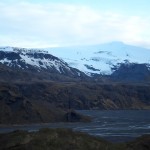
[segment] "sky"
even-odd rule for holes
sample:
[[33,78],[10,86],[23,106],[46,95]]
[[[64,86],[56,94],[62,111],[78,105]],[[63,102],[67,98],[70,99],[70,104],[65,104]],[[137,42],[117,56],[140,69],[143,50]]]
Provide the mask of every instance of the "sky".
[[92,45],[104,43],[114,41],[121,41],[125,43],[139,46],[144,47],[150,48],[150,0],[0,0],[0,46],[10,46],[31,48],[58,47],[66,46],[85,45]]

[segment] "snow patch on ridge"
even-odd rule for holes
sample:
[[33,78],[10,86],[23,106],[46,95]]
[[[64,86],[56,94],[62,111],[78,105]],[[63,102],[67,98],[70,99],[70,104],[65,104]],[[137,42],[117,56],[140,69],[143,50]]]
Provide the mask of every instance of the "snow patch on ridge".
[[[74,74],[75,72],[72,72],[71,68],[69,66],[65,61],[54,56],[48,53],[48,51],[44,50],[31,49],[6,47],[0,47],[0,52],[1,50],[0,57],[0,63],[5,64],[8,66],[18,66],[19,68],[26,69],[30,67],[31,66],[35,68],[39,71],[42,69],[49,70],[49,69],[54,71],[56,70],[60,73],[66,73],[68,70],[68,73]],[[80,77],[80,73],[76,71],[76,73],[77,75],[78,73]]]

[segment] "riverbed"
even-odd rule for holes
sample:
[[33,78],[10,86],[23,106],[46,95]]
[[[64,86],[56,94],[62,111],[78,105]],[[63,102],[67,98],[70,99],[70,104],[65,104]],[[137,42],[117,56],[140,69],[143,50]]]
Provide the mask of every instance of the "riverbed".
[[5,133],[10,132],[16,130],[20,130],[37,131],[41,128],[71,128],[74,130],[85,132],[92,135],[97,136],[99,136],[107,140],[114,142],[121,142],[130,141],[141,135],[146,134],[150,134],[150,110],[106,110],[102,111],[98,110],[80,110],[78,112],[91,117],[92,118],[92,122],[86,123],[80,123],[82,122],[76,123],[50,123],[40,124],[20,125],[1,125],[0,128],[0,133]]

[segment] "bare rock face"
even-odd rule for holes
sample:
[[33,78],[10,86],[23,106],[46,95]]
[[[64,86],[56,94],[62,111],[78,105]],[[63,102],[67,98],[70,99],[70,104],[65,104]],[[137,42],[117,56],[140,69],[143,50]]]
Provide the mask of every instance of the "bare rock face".
[[48,122],[68,121],[70,122],[83,121],[87,121],[88,119],[73,111],[73,109],[88,109],[107,110],[114,109],[112,110],[123,109],[150,109],[150,100],[149,102],[150,96],[150,86],[144,85],[122,85],[118,84],[110,85],[105,85],[92,83],[60,82],[38,82],[9,82],[11,83],[5,82],[0,82],[0,124],[14,124]]
[[128,82],[139,82],[148,81],[150,78],[150,70],[148,69],[147,64],[140,64],[130,63],[128,64],[121,64],[119,68],[115,70],[111,76],[111,78],[117,81]]

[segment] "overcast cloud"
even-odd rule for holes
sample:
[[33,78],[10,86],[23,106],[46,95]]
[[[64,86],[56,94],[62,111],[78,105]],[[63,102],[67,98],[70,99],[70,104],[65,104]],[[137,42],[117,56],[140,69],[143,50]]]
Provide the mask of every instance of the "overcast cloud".
[[78,45],[97,44],[105,42],[114,41],[122,41],[130,44],[139,45],[150,48],[149,38],[150,36],[150,29],[149,31],[150,23],[150,17],[146,16],[130,15],[130,16],[123,14],[110,11],[103,11],[94,9],[89,6],[80,5],[76,4],[50,3],[33,3],[20,1],[16,3],[10,3],[0,2],[0,46],[7,46],[32,47],[42,47],[61,46]]

